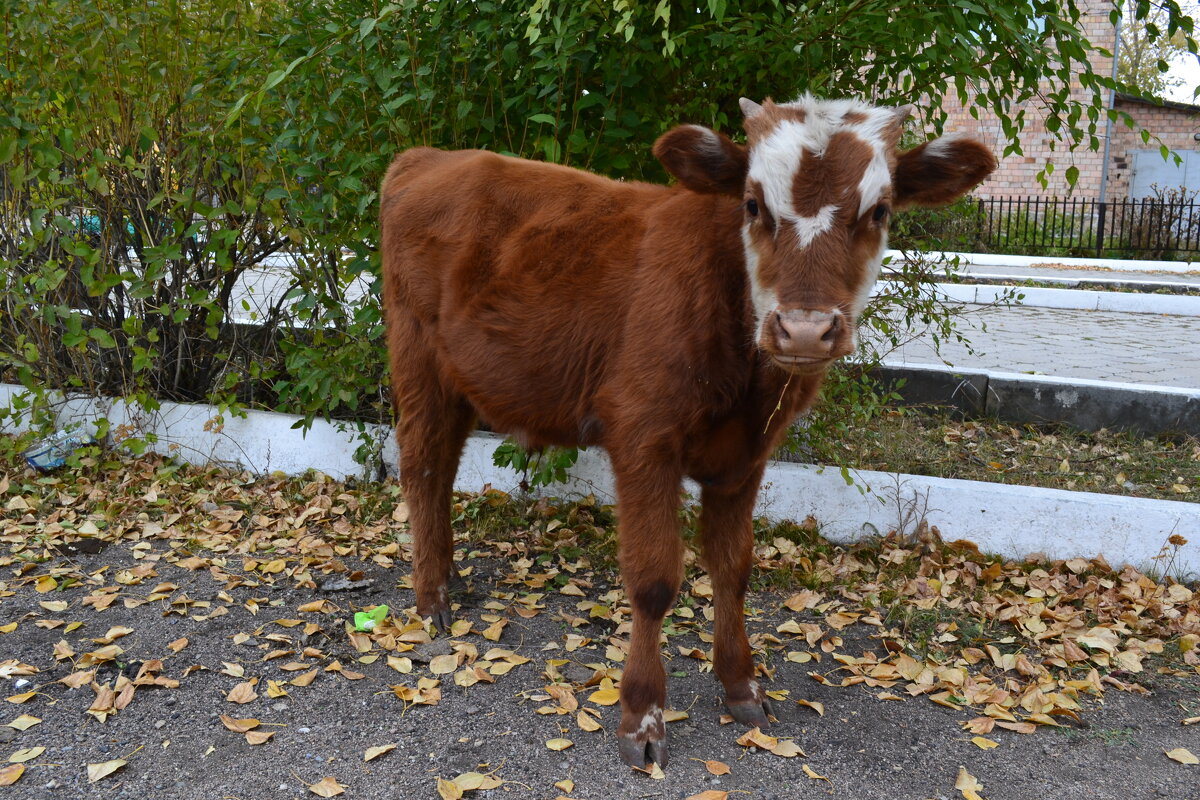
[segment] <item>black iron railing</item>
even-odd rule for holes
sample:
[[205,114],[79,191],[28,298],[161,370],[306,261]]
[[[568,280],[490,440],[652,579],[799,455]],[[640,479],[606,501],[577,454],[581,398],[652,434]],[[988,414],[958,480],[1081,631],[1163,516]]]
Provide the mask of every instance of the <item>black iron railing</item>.
[[977,237],[981,246],[993,252],[1072,255],[1128,255],[1169,258],[1182,254],[1200,252],[1200,203],[1153,198],[1104,202],[1088,199],[1022,197],[994,197],[977,200]]

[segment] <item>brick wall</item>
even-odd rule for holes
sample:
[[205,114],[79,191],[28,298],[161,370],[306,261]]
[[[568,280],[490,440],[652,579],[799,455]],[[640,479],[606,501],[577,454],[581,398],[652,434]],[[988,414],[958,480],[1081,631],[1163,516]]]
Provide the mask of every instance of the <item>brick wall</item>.
[[[1200,132],[1200,108],[1181,104],[1166,104],[1161,106],[1135,98],[1118,97],[1116,108],[1130,114],[1138,124],[1133,130],[1120,123],[1114,125],[1112,149],[1113,158],[1110,170],[1109,199],[1119,199],[1128,197],[1130,174],[1133,165],[1132,150],[1157,150],[1160,143],[1178,151],[1189,151],[1200,150],[1200,143],[1195,140],[1195,135]],[[1143,142],[1139,133],[1141,127],[1151,131],[1160,141]]]
[[[1086,143],[1074,152],[1068,152],[1064,143],[1058,142],[1055,150],[1050,150],[1055,137],[1046,130],[1044,109],[1036,100],[1025,104],[1026,126],[1021,135],[1022,154],[1003,157],[996,172],[975,191],[980,197],[1025,196],[1098,198],[1102,175],[1105,127],[1102,120],[1099,127],[1100,147],[1095,151],[1088,149]],[[1156,105],[1132,98],[1118,97],[1115,107],[1132,115],[1137,126],[1131,130],[1121,122],[1114,123],[1107,191],[1109,199],[1121,199],[1127,196],[1133,150],[1157,148],[1158,142],[1143,144],[1139,132],[1144,127],[1172,149],[1199,149],[1200,145],[1191,137],[1200,130],[1200,108],[1178,104]],[[945,132],[969,134],[992,146],[998,158],[1008,143],[994,114],[981,107],[976,120],[959,102],[952,91],[943,100],[948,115]],[[1109,20],[1112,0],[1094,0],[1080,4],[1086,8],[1080,25],[1091,44],[1113,50],[1116,30]],[[1112,59],[1095,55],[1091,65],[1096,73],[1111,74]],[[1035,178],[1049,159],[1055,167],[1044,190]],[[1065,180],[1066,168],[1073,165],[1079,169],[1079,178],[1072,191]],[[1082,102],[1091,102],[1088,94],[1076,86],[1072,94]]]

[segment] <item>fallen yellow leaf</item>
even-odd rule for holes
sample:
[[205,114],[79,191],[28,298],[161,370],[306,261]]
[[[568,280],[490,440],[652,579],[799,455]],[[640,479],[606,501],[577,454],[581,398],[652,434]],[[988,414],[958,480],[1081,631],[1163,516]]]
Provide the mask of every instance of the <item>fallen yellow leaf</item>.
[[984,800],[978,793],[984,789],[975,777],[970,774],[965,768],[960,766],[955,785],[955,789],[959,790],[966,800]]
[[715,760],[709,760],[704,762],[706,768],[709,773],[715,776],[720,776],[728,774],[731,772],[729,765],[721,761]]
[[806,776],[813,780],[821,780],[832,783],[826,776],[819,775],[806,764],[801,767]]
[[585,732],[593,732],[601,729],[602,726],[589,714],[584,711],[580,711],[577,715],[576,720],[578,726]]
[[255,681],[246,681],[234,687],[229,693],[226,698],[228,702],[243,704],[249,703],[257,699],[258,695],[254,690]]
[[970,741],[982,750],[989,750],[998,747],[999,743],[981,736],[975,736]]
[[430,672],[436,675],[444,675],[454,672],[458,666],[458,657],[454,654],[446,654],[434,657],[429,664]]
[[309,791],[319,796],[327,798],[342,794],[344,793],[346,787],[342,785],[332,776],[328,776],[316,783],[308,786]]
[[275,735],[275,731],[258,731],[256,730],[245,733],[245,737],[248,744],[253,745],[260,745],[267,742]]
[[17,730],[23,731],[42,722],[41,719],[28,714],[22,714],[14,720],[6,725]]
[[755,746],[767,750],[773,750],[779,743],[778,739],[763,733],[760,728],[755,727],[741,736],[736,740],[738,744],[746,747]]
[[601,682],[600,687],[587,698],[589,702],[604,706],[609,706],[614,705],[620,700],[619,690],[614,687],[612,680],[608,678],[604,678]]
[[823,716],[825,712],[823,704],[818,701],[810,701],[802,699],[796,701],[798,705],[810,708],[818,713],[819,716]]
[[16,783],[23,774],[25,769],[24,764],[19,763],[15,763],[0,769],[0,786],[10,786]]
[[455,777],[452,781],[464,791],[488,790],[500,787],[504,782],[494,775],[475,772],[468,772]]
[[437,791],[441,800],[460,800],[464,794],[462,790],[455,782],[445,780],[439,777],[437,780]]
[[317,668],[315,668],[294,678],[288,682],[292,685],[299,687],[306,687],[310,685],[317,676],[319,671]]
[[721,790],[706,790],[704,791],[687,797],[685,800],[727,800],[728,796],[728,792]]
[[38,745],[37,747],[27,748],[16,751],[7,759],[11,763],[21,763],[29,761],[38,757],[44,752],[46,748]]
[[1165,751],[1166,756],[1182,764],[1191,765],[1200,764],[1200,758],[1198,758],[1187,749],[1181,747],[1170,751]]
[[257,727],[261,724],[259,720],[254,718],[238,719],[232,718],[227,715],[221,715],[220,720],[227,729],[239,733],[245,733]]
[[553,751],[561,751],[569,748],[573,746],[573,741],[563,738],[548,739],[545,744],[547,748]]
[[89,763],[87,766],[87,773],[89,782],[94,783],[104,778],[125,766],[128,762],[124,759],[115,759],[109,761],[98,763]]
[[364,762],[368,762],[389,752],[395,749],[397,745],[393,743],[384,745],[371,747],[366,750],[364,754]]
[[777,756],[788,758],[805,755],[801,748],[791,740],[781,740],[770,751]]

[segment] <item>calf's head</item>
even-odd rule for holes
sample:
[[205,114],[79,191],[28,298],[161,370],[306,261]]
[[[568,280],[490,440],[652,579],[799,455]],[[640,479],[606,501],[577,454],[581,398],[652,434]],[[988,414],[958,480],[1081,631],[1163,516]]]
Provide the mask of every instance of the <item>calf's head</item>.
[[790,103],[741,101],[748,144],[739,146],[722,134],[700,126],[682,125],[661,136],[653,153],[682,184],[693,191],[734,195],[742,199],[742,237],[755,317],[757,346],[780,367],[800,373],[817,373],[855,349],[857,321],[878,275],[887,240],[887,226],[893,211],[912,205],[935,206],[954,202],[982,180],[997,166],[994,157],[981,143],[965,138],[943,137],[902,152],[897,146],[911,107],[874,107],[855,100],[820,100],[807,96]]

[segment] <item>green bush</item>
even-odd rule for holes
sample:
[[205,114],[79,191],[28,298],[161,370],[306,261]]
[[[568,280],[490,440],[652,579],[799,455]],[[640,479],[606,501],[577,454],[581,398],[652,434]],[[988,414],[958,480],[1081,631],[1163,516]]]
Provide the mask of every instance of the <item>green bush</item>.
[[35,408],[45,409],[51,392],[82,392],[129,397],[152,409],[160,399],[237,403],[252,400],[270,371],[284,315],[276,307],[256,327],[238,326],[231,318],[234,288],[242,274],[289,243],[280,226],[281,198],[272,193],[272,164],[263,144],[239,126],[225,127],[224,119],[241,90],[262,80],[249,51],[264,18],[247,0],[218,0],[202,14],[176,3],[109,2],[103,5],[57,0],[6,11],[8,56],[1,76],[5,89],[0,115],[0,260],[0,378],[18,381],[36,396]]
[[[622,178],[660,180],[666,176],[648,151],[655,138],[673,123],[696,122],[738,133],[738,96],[859,95],[869,86],[888,102],[917,102],[927,121],[939,125],[941,92],[951,86],[965,104],[996,111],[1013,150],[1026,121],[1020,103],[1041,97],[1047,129],[1070,146],[1096,147],[1108,78],[1092,71],[1076,3],[993,4],[984,12],[977,3],[862,2],[850,13],[835,5],[794,6],[773,0],[680,2],[669,0],[432,0],[318,0],[302,3],[214,0],[208,3],[52,0],[34,4],[1,0],[7,37],[0,76],[0,379],[22,383],[30,393],[19,412],[45,416],[55,392],[103,393],[134,399],[152,408],[158,399],[209,400],[234,413],[248,404],[316,417],[382,420],[389,417],[377,288],[377,185],[393,154],[408,146],[477,147],[566,163]],[[269,274],[285,289],[262,308],[234,306],[239,281],[260,275],[267,256],[287,259]],[[1192,21],[1168,0],[1168,35],[1192,31]],[[1075,80],[1090,94],[1082,99],[1065,88]]]

